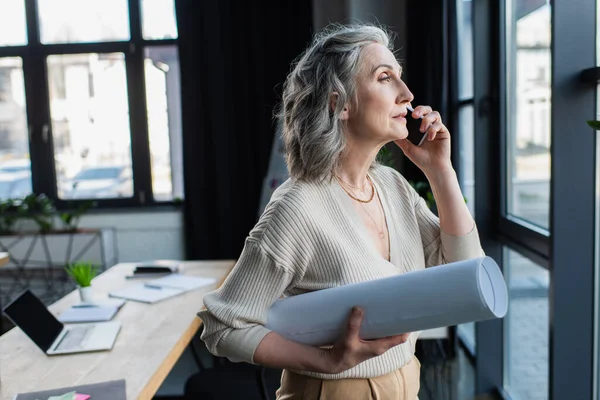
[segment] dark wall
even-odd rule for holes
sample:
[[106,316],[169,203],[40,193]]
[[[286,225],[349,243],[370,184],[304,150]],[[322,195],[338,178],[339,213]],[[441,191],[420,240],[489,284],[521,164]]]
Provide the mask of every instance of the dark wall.
[[179,42],[182,90],[182,119],[184,159],[185,204],[184,208],[186,251],[187,259],[214,259],[237,258],[243,246],[244,239],[256,221],[262,184],[268,165],[274,131],[273,111],[280,99],[281,85],[290,69],[290,64],[308,44],[312,31],[312,9],[310,0],[288,2],[240,0],[201,1],[189,0],[177,0],[176,7],[179,30]]

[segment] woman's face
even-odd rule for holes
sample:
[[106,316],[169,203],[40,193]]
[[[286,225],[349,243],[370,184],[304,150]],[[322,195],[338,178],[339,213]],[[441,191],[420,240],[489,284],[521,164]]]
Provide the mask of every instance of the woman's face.
[[348,105],[346,128],[347,133],[360,140],[371,140],[380,143],[387,143],[391,141],[406,138],[408,134],[406,123],[407,105],[415,98],[401,78],[401,68],[391,51],[381,44],[373,43],[364,48],[361,58],[361,70],[357,78],[356,97],[356,103]]

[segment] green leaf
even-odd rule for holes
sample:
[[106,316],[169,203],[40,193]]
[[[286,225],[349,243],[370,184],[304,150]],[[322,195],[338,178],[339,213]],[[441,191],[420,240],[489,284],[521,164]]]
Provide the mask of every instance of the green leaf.
[[61,220],[67,225],[69,225],[72,219],[72,214],[65,212],[60,215]]
[[85,287],[90,286],[93,279],[97,274],[98,268],[89,262],[78,262],[69,264],[65,268],[66,273],[80,286]]
[[587,124],[591,127],[596,130],[600,130],[600,121],[593,120],[589,120],[588,122],[587,120]]

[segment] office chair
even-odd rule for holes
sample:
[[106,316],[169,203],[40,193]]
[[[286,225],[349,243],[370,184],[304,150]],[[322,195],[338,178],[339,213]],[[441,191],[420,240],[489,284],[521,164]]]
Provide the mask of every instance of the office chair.
[[192,353],[200,371],[190,376],[186,382],[184,389],[184,399],[189,400],[195,400],[199,399],[206,400],[216,399],[223,400],[235,400],[239,399],[250,400],[274,400],[276,390],[280,387],[281,370],[262,367],[246,363],[234,363],[224,358],[211,356],[214,362],[212,368],[207,367],[200,356],[201,349],[196,336],[191,342]]
[[245,363],[228,363],[224,366],[217,366],[197,373],[189,377],[184,387],[184,399],[189,400],[218,400],[236,400],[240,399],[249,400],[275,400],[275,391],[279,388],[281,371],[269,369]]

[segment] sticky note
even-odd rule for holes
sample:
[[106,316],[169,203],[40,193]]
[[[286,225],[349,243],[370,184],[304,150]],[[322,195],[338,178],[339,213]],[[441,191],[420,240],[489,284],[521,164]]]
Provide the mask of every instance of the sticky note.
[[86,394],[78,394],[80,393],[76,394],[75,400],[86,400],[90,399],[91,396]]
[[74,391],[72,391],[59,396],[51,396],[46,400],[75,400],[76,398],[76,392]]

